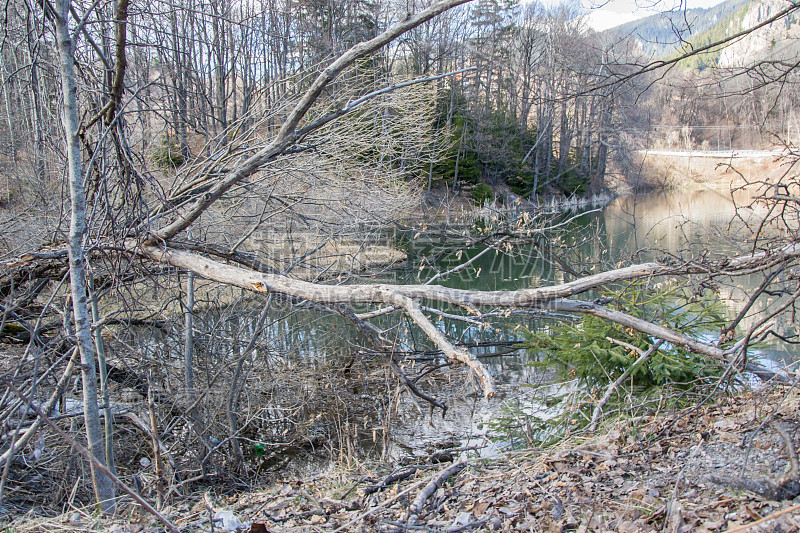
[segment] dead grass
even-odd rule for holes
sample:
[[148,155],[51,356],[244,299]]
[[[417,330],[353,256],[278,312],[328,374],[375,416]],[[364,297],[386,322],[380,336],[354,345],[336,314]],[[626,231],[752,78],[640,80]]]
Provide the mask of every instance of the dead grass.
[[[708,473],[739,474],[744,465],[746,477],[779,476],[787,462],[780,438],[761,423],[773,414],[792,435],[800,428],[798,391],[766,388],[759,391],[718,398],[707,405],[615,422],[594,436],[569,439],[550,449],[513,452],[494,459],[467,459],[469,465],[434,492],[412,530],[439,531],[679,531],[715,532],[755,523],[750,531],[798,531],[800,515],[791,502],[762,501],[747,492],[733,491],[707,481]],[[387,465],[360,465],[356,468],[333,468],[312,477],[279,479],[260,489],[228,496],[214,495],[215,489],[194,493],[164,510],[177,525],[192,531],[210,531],[210,517],[224,510],[245,524],[264,524],[250,531],[405,531],[409,503],[445,465],[420,463],[414,476],[368,496],[363,488],[384,478],[392,469]],[[16,531],[156,531],[158,527],[135,506],[127,505],[119,518],[101,520],[77,509],[49,519],[20,518],[8,524]]]

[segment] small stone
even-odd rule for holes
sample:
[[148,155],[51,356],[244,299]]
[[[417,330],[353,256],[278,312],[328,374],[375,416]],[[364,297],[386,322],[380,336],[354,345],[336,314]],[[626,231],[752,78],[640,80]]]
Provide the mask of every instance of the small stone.
[[456,528],[454,527],[462,526],[468,524],[471,520],[471,514],[467,512],[460,512],[455,518],[452,523],[451,527]]
[[139,463],[141,467],[145,468],[149,467],[151,463],[150,459],[146,457],[142,457],[141,459],[140,457]]
[[499,517],[495,516],[489,520],[489,526],[491,530],[496,531],[501,530],[503,526],[502,520]]
[[737,520],[737,514],[736,512],[733,512],[726,514],[724,517],[726,521],[733,521]]
[[75,512],[70,515],[69,520],[70,524],[79,526],[83,525],[81,514],[77,512]]
[[249,528],[249,523],[246,524],[239,519],[233,512],[226,510],[218,511],[214,514],[214,522],[216,522],[221,530],[233,532]]

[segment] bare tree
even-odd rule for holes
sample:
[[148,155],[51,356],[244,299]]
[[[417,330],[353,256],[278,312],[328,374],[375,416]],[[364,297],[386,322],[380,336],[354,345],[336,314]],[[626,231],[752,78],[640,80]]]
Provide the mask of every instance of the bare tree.
[[[87,279],[84,248],[87,230],[86,222],[87,214],[81,148],[78,135],[79,125],[74,62],[74,39],[69,27],[71,1],[61,0],[51,14],[55,28],[60,65],[63,105],[63,124],[68,156],[68,179],[71,202],[70,230],[68,244],[69,262],[75,331],[81,359],[84,418],[88,445],[97,460],[103,465],[105,455],[98,406],[98,398],[96,380],[96,362],[90,326],[91,322],[87,300]],[[110,478],[92,463],[91,468],[96,499],[103,512],[113,513],[116,507],[113,485]]]

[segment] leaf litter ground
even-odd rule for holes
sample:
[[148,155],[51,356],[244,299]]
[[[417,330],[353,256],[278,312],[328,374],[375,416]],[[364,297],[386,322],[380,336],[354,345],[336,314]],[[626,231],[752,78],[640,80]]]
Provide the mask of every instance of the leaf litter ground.
[[[795,442],[800,426],[800,395],[794,390],[764,389],[732,397],[719,397],[703,406],[614,422],[594,436],[573,437],[552,448],[509,452],[494,459],[454,458],[467,464],[436,486],[415,513],[410,513],[424,488],[453,463],[418,464],[416,469],[380,467],[330,471],[317,477],[279,480],[263,490],[230,496],[214,496],[208,491],[163,510],[185,532],[236,530],[259,532],[406,531],[598,531],[632,532],[667,531],[800,531],[800,499],[779,502],[765,501],[752,494],[716,485],[706,479],[709,474],[756,479],[783,475],[789,463],[783,439],[765,422],[775,418]],[[54,519],[11,522],[14,530],[150,532],[162,530],[137,507],[130,504],[121,517],[112,520],[71,513]],[[391,473],[408,474],[398,482],[381,484]]]

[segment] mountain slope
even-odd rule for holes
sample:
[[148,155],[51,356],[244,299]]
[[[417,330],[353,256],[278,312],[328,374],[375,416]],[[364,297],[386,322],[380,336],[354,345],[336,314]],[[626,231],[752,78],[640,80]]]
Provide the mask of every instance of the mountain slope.
[[678,11],[671,11],[653,15],[612,28],[604,32],[619,38],[627,38],[635,40],[641,46],[643,53],[654,59],[670,56],[686,43],[708,32],[740,11],[752,0],[728,0],[710,8],[696,8]]
[[[724,39],[766,21],[792,5],[788,0],[729,0],[708,9],[690,9],[678,12],[666,12],[616,27],[605,32],[618,39],[633,39],[649,59],[665,58]],[[774,61],[796,57],[800,47],[800,14],[795,11],[774,22],[730,44],[726,47],[682,62],[682,68],[701,69],[710,66],[718,66],[726,68],[746,66],[765,59]]]
[[[719,52],[718,67],[739,67],[746,66],[763,59],[776,60],[792,59],[796,60],[800,35],[800,27],[797,10],[729,45]],[[773,17],[789,6],[786,0],[763,0],[751,2],[742,17],[730,20],[727,27],[721,28],[727,36],[734,35],[741,31],[755,26]]]

